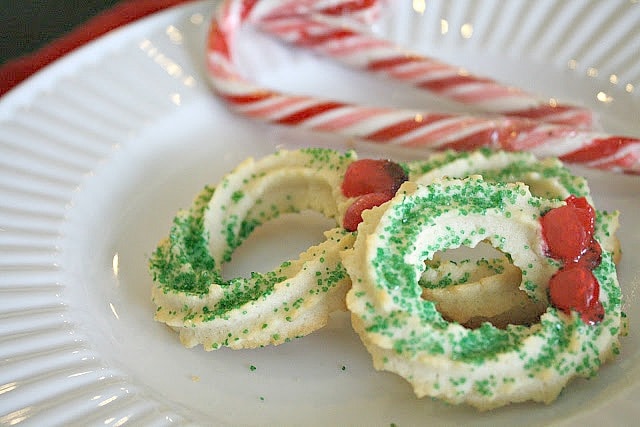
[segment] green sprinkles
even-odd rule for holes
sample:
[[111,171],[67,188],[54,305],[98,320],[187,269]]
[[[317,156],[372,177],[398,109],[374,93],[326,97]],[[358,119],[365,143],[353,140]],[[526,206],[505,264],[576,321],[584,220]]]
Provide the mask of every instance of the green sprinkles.
[[[539,324],[531,327],[512,325],[500,330],[487,323],[472,331],[444,320],[433,303],[421,299],[422,288],[443,288],[476,280],[473,275],[476,270],[500,273],[506,268],[498,261],[460,261],[454,270],[424,260],[447,248],[474,245],[483,240],[490,240],[494,247],[504,251],[509,261],[520,262],[509,253],[513,245],[502,232],[483,225],[473,228],[450,226],[423,246],[420,242],[422,228],[432,227],[454,209],[462,217],[473,218],[490,211],[507,219],[519,216],[518,203],[524,198],[531,212],[528,220],[536,223],[539,217],[569,195],[589,196],[588,185],[584,179],[573,175],[556,159],[538,160],[526,153],[505,153],[483,149],[470,153],[445,152],[437,154],[424,161],[401,164],[412,180],[434,173],[452,176],[456,173],[483,175],[481,180],[470,179],[466,186],[431,184],[431,190],[414,197],[407,192],[401,202],[384,213],[402,221],[390,221],[378,236],[378,244],[369,261],[380,279],[375,292],[388,292],[391,310],[378,315],[377,303],[363,278],[354,277],[352,295],[367,332],[391,341],[390,352],[379,359],[387,367],[393,357],[447,358],[466,367],[464,375],[442,376],[430,384],[431,392],[442,398],[447,389],[453,388],[457,397],[470,393],[490,399],[506,389],[520,387],[522,379],[511,371],[513,366],[521,366],[532,381],[554,375],[568,379],[577,374],[588,378],[595,374],[604,360],[596,341],[611,339],[610,353],[618,354],[617,335],[627,326],[621,323],[621,295],[611,254],[603,251],[602,262],[593,272],[600,284],[606,320],[596,325],[585,325],[576,314],[568,316],[550,307]],[[301,198],[295,189],[281,192],[274,198],[267,192],[256,197],[247,189],[255,182],[268,176],[269,170],[258,167],[250,171],[241,168],[224,177],[217,189],[206,185],[189,210],[178,211],[168,235],[150,256],[149,269],[155,284],[153,299],[157,304],[156,317],[160,320],[183,321],[186,329],[212,322],[230,321],[236,316],[249,316],[257,305],[271,297],[281,286],[295,288],[286,280],[292,271],[311,271],[313,285],[302,294],[269,309],[283,322],[295,323],[300,311],[350,278],[343,263],[332,261],[326,248],[312,254],[319,267],[297,261],[285,261],[273,271],[227,280],[222,277],[222,267],[257,227],[284,214],[322,208],[311,201],[304,205],[297,203]],[[326,190],[328,194],[339,186],[347,166],[356,158],[354,153],[341,154],[329,149],[311,148],[292,152],[297,166],[312,169],[315,176],[332,176],[333,184]],[[284,323],[261,321],[256,324],[230,332],[225,330],[218,339],[205,343],[206,348],[217,349],[223,346],[242,346],[243,340],[257,332],[265,334],[266,340],[257,346],[292,340],[276,331]],[[536,279],[534,262],[528,261],[517,266],[522,270],[522,288],[534,299],[544,296],[543,287]],[[504,374],[477,376],[475,372],[487,364],[499,364],[508,360]],[[609,236],[609,213],[597,212],[596,235]],[[521,241],[517,249],[526,252],[536,251],[535,241]],[[534,339],[541,343],[535,352],[524,352],[521,347]],[[285,152],[278,152],[255,165],[277,163]],[[213,198],[227,200],[214,212],[209,212],[209,203]],[[525,187],[514,187],[501,183],[523,181],[535,197],[530,197]],[[170,302],[174,295],[184,295],[191,302],[176,304]],[[413,242],[409,249],[415,256],[409,259],[404,255],[406,242]],[[355,238],[357,233],[345,233],[328,239]],[[219,224],[206,224],[211,215],[223,218]],[[545,268],[559,268],[558,262],[551,260]],[[351,250],[347,239],[340,246],[341,250]],[[415,324],[416,320],[424,329],[407,326]],[[250,198],[257,200],[247,211]]]
[[[488,226],[484,216],[502,217],[505,224],[517,217],[534,231],[539,229],[538,217],[560,203],[561,191],[535,196],[528,194],[525,187],[471,178],[461,181],[444,179],[425,187],[405,184],[391,204],[382,211],[377,228],[361,228],[371,234],[359,236],[350,257],[363,257],[373,271],[370,282],[356,273],[353,282],[351,310],[363,322],[364,333],[376,342],[389,343],[389,354],[379,357],[387,370],[396,370],[392,357],[410,364],[428,363],[434,379],[420,385],[431,395],[447,400],[473,395],[490,405],[501,405],[509,402],[494,401],[495,396],[512,393],[530,380],[535,391],[550,377],[557,377],[563,384],[576,375],[590,377],[598,370],[606,353],[616,354],[620,319],[620,291],[610,253],[603,252],[602,263],[593,271],[601,286],[601,300],[605,309],[605,320],[595,325],[586,325],[577,315],[569,316],[550,307],[539,324],[531,326],[508,325],[504,330],[485,322],[476,329],[467,329],[456,323],[444,320],[433,302],[421,299],[421,289],[446,287],[475,280],[471,276],[475,270],[502,272],[505,266],[495,260],[457,261],[455,268],[431,259],[435,253],[460,246],[472,246],[487,238],[522,270],[522,286],[532,299],[546,298],[545,291],[549,278],[560,266],[556,261],[546,258],[537,240],[509,239],[494,225]],[[448,220],[452,210],[484,224],[475,228]],[[588,187],[580,185],[580,180],[567,176],[567,182],[584,193]],[[416,386],[415,379],[404,371],[396,371]],[[600,338],[604,339],[605,350],[594,344]],[[360,244],[360,238],[374,243],[365,246]],[[575,350],[576,338],[585,345]],[[596,227],[600,234],[605,227],[599,222]],[[385,301],[384,309],[380,310],[379,301]],[[374,296],[381,291],[385,297]],[[539,230],[530,235],[539,236]],[[494,367],[484,371],[487,365]]]
[[[247,278],[223,278],[222,267],[231,260],[234,253],[259,226],[285,214],[314,210],[338,222],[337,209],[322,202],[322,197],[306,197],[308,185],[284,184],[279,180],[279,167],[308,169],[301,179],[311,180],[309,184],[333,199],[333,189],[339,186],[347,167],[356,157],[352,152],[343,154],[327,149],[304,149],[285,153],[281,151],[256,162],[246,162],[222,179],[219,187],[207,186],[196,196],[191,208],[177,212],[168,235],[149,257],[149,270],[154,281],[154,299],[157,303],[156,318],[174,325],[181,322],[190,329],[217,323],[232,322],[240,316],[251,316],[257,306],[278,294],[278,286],[291,287],[295,282],[289,278],[312,268],[316,281],[304,284],[309,290],[303,295],[296,295],[287,305],[270,307],[273,313],[294,328],[300,317],[296,312],[308,305],[313,308],[315,300],[348,284],[348,277],[333,247],[348,247],[356,236],[338,228],[332,230],[326,241],[317,246],[317,253],[309,253],[299,260],[283,262],[273,270],[265,273],[252,272]],[[214,349],[224,346],[241,347],[257,333],[264,337],[261,345],[284,342],[292,338],[274,331],[267,321],[248,327],[241,327],[232,334],[220,334],[215,338],[207,338],[205,345]],[[256,195],[253,185],[264,179],[270,185],[277,186],[277,192],[267,187]],[[173,300],[188,301],[174,308]]]

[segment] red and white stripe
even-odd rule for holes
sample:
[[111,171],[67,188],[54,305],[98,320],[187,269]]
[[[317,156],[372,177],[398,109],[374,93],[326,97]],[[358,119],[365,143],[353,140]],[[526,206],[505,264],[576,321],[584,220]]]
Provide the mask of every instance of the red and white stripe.
[[[640,174],[640,139],[612,136],[585,129],[591,122],[592,114],[586,110],[568,106],[549,105],[517,89],[500,85],[494,81],[461,73],[459,69],[432,59],[410,54],[394,45],[355,28],[374,19],[379,15],[379,3],[373,0],[228,0],[223,2],[213,19],[208,39],[207,64],[215,92],[236,110],[250,117],[269,122],[321,131],[327,131],[382,144],[391,144],[416,148],[468,150],[487,146],[509,150],[528,150],[540,156],[551,156],[601,169]],[[284,94],[261,87],[245,79],[239,72],[233,60],[233,43],[236,32],[244,23],[257,26],[290,42],[336,58],[353,66],[387,75],[493,114],[489,116],[460,115],[364,106],[306,96]],[[346,26],[353,17],[356,26]]]
[[585,128],[592,127],[593,115],[590,110],[574,106],[550,104],[550,100],[541,99],[518,88],[501,84],[489,78],[476,76],[462,69],[431,58],[411,53],[386,40],[377,38],[356,28],[345,26],[333,16],[327,16],[316,13],[291,17],[273,17],[257,22],[259,28],[277,36],[291,44],[310,49],[317,53],[331,57],[350,66],[403,81],[442,97],[470,106],[475,110],[515,117],[528,118],[553,123]]

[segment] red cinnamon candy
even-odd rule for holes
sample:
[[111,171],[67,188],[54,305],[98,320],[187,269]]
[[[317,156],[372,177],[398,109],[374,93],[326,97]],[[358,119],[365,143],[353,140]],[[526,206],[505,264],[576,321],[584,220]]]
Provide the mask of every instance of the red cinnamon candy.
[[403,183],[408,180],[408,176],[402,167],[397,163],[383,159],[361,159],[350,164],[345,173],[341,189],[345,197],[358,197],[349,207],[345,213],[343,227],[349,231],[355,231],[362,220],[362,212],[384,203],[392,198]]
[[591,324],[599,322],[604,317],[604,309],[599,299],[600,284],[592,272],[601,262],[601,246],[594,238],[595,220],[595,210],[584,197],[570,196],[565,200],[567,204],[551,210],[541,217],[542,234],[549,254],[552,258],[562,261],[563,266],[551,279],[549,283],[549,295],[552,305],[568,313],[572,310],[577,311],[585,322]]

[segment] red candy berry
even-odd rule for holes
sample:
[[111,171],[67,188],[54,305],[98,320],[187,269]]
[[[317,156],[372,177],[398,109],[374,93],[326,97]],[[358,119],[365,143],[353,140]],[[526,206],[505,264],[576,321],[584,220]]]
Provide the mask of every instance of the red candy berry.
[[585,197],[578,198],[571,194],[565,201],[567,205],[573,208],[580,219],[586,231],[590,237],[593,236],[595,228],[595,210],[589,203]]
[[591,325],[601,322],[604,318],[604,308],[599,299],[599,283],[592,271],[601,263],[602,249],[600,245],[593,237],[595,230],[595,210],[583,196],[579,198],[572,195],[565,199],[566,205],[551,210],[541,218],[542,232],[550,256],[563,262],[565,266],[553,276],[549,283],[549,294],[551,302],[554,306],[568,313],[572,310],[577,310],[584,322]]
[[595,228],[595,211],[585,197],[576,197],[572,195],[565,200],[566,205],[551,210],[541,218],[543,236],[548,246],[549,255],[566,263],[577,262],[593,246],[592,242]]
[[596,278],[590,270],[577,264],[573,264],[560,270],[550,279],[549,288],[551,303],[556,307],[568,313],[572,309],[582,314],[587,313],[599,304],[599,284]]
[[355,231],[362,218],[363,211],[380,205],[393,197],[403,182],[408,180],[407,174],[399,164],[386,160],[363,159],[351,163],[347,169],[341,188],[344,196],[349,197],[358,197],[354,203],[347,209],[343,221],[343,227],[349,231]]
[[359,223],[362,222],[362,213],[363,211],[380,205],[391,199],[394,196],[388,193],[376,192],[378,193],[371,193],[360,196],[354,203],[350,205],[345,214],[343,222],[343,227],[349,231],[356,231]]
[[342,185],[342,191],[345,197],[355,197],[370,193],[387,193],[393,196],[404,181],[408,179],[407,175],[403,168],[398,164],[388,160],[361,159],[354,162],[348,166]]
[[541,218],[543,237],[547,244],[549,255],[554,258],[562,260],[565,262],[575,262],[585,252],[589,244],[591,237],[585,228],[583,220],[573,207],[569,205],[565,205],[551,210]]

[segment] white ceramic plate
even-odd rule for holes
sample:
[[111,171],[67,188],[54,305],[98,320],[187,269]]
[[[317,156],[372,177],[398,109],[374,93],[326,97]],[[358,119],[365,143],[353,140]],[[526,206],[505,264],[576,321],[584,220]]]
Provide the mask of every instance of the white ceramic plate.
[[[203,40],[213,3],[205,2],[170,10],[110,34],[55,63],[4,97],[0,103],[0,424],[43,425],[65,424],[156,425],[190,423],[216,425],[448,425],[633,424],[640,387],[640,342],[638,336],[640,265],[636,259],[640,248],[640,178],[587,171],[598,207],[622,211],[621,241],[626,253],[619,274],[631,327],[619,358],[590,380],[574,381],[553,405],[521,404],[486,413],[415,398],[407,383],[392,374],[376,372],[345,315],[336,316],[326,329],[283,346],[244,351],[184,349],[171,331],[153,320],[147,257],[167,231],[176,209],[187,206],[203,184],[214,183],[246,156],[263,156],[280,147],[328,144],[340,148],[343,140],[259,124],[231,114],[210,92],[203,73]],[[640,5],[635,1],[502,1],[455,2],[398,1],[396,9],[388,11],[374,30],[398,42],[473,70],[551,96],[584,104],[600,112],[602,125],[609,131],[640,136]],[[410,89],[354,72],[249,31],[240,44],[243,68],[250,77],[277,89],[315,94],[334,94],[346,100],[413,106],[432,102]],[[265,269],[318,239],[322,223],[299,234],[290,229],[291,246],[274,255],[273,230],[242,250],[226,274],[245,273],[251,268]]]

